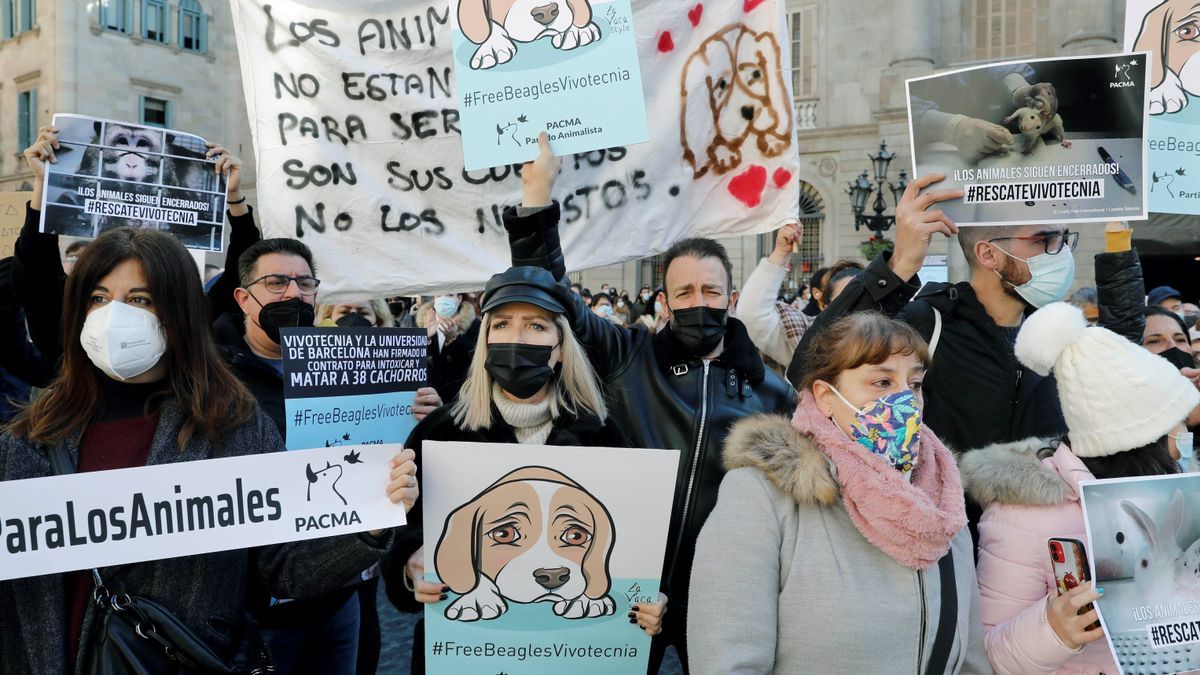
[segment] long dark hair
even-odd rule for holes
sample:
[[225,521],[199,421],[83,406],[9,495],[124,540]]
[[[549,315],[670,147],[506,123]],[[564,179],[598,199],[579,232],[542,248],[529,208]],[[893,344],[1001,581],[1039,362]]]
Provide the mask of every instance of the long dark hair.
[[1180,473],[1179,465],[1171,458],[1166,442],[1167,438],[1163,437],[1147,445],[1103,457],[1092,457],[1080,458],[1095,478],[1100,479],[1147,476],[1162,475]]
[[64,350],[61,371],[48,388],[14,418],[8,430],[13,436],[52,446],[83,430],[95,416],[101,404],[100,384],[104,374],[93,366],[82,347],[80,337],[92,294],[99,281],[124,261],[133,260],[140,264],[153,300],[156,315],[165,332],[167,345],[166,358],[169,386],[153,405],[173,398],[183,409],[185,421],[176,440],[181,450],[197,431],[217,445],[229,425],[241,424],[252,418],[257,405],[247,389],[234,377],[220,357],[212,337],[207,302],[191,255],[174,237],[159,231],[118,227],[102,234],[84,249],[66,283],[61,324]]

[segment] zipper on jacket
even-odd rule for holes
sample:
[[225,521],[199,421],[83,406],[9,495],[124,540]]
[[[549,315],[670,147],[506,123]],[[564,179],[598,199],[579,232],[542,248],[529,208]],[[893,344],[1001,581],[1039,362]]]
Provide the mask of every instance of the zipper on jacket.
[[923,675],[923,655],[925,646],[927,626],[927,607],[924,577],[922,570],[916,570],[921,607],[920,635],[918,646],[916,675]]
[[1023,377],[1023,370],[1018,364],[1018,367],[1013,398],[1010,404],[1015,407],[1019,402],[1020,388]]
[[685,532],[687,518],[701,451],[705,430],[708,402],[707,397],[710,361],[705,360],[703,364],[703,370],[700,424],[694,451],[687,489],[685,496],[673,559],[670,569],[673,570],[678,561],[679,554]]

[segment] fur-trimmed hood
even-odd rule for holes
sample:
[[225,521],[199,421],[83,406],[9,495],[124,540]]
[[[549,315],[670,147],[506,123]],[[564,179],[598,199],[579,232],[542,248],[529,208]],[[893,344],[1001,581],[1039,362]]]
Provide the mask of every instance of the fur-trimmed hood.
[[723,454],[723,463],[727,471],[737,468],[747,467],[759,470],[771,480],[780,491],[791,496],[797,503],[830,506],[839,500],[839,486],[832,473],[829,460],[814,444],[812,440],[795,429],[788,418],[776,415],[756,415],[744,419],[732,426],[726,439]]
[[993,504],[1032,506],[1056,505],[1078,500],[1078,482],[1093,478],[1082,462],[1064,444],[1055,449],[1044,439],[1032,438],[1019,441],[989,446],[963,453],[956,453],[965,492],[983,507]]

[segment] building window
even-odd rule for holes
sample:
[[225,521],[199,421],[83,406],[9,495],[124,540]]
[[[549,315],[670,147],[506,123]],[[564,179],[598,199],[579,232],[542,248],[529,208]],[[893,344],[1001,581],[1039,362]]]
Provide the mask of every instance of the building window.
[[171,106],[170,101],[146,96],[140,97],[140,123],[148,126],[163,127],[169,127],[171,119]]
[[1028,57],[1034,55],[1036,40],[1036,16],[1034,10],[1034,0],[974,0],[973,55],[974,60]]
[[2,21],[2,26],[0,26],[0,35],[5,39],[14,37],[16,24],[16,0],[0,0],[0,21]]
[[100,22],[102,28],[123,33],[128,33],[132,32],[133,21],[132,0],[101,0],[100,7]]
[[817,7],[813,5],[804,7],[791,14],[791,47],[793,96],[798,99],[817,98]]
[[645,286],[654,291],[665,284],[665,273],[664,266],[665,256],[661,254],[644,258],[639,261],[638,276],[638,284],[639,288]]
[[[795,295],[802,284],[806,285],[814,272],[823,265],[824,259],[821,250],[822,225],[825,218],[823,200],[816,188],[804,181],[800,181],[799,219],[804,228],[804,233],[796,254],[792,256],[792,270],[785,278],[777,294],[790,299]],[[768,257],[774,248],[776,233],[772,231],[758,236],[758,250],[760,258]]]
[[20,6],[19,24],[20,32],[26,32],[31,31],[36,23],[36,0],[20,0],[19,6]]
[[36,88],[18,93],[18,134],[17,139],[19,148],[22,150],[32,145],[37,136],[37,93]]
[[142,0],[142,28],[143,38],[149,41],[166,43],[167,8],[164,0]]
[[182,49],[203,54],[206,50],[207,34],[207,17],[197,0],[181,0],[179,19],[179,44]]

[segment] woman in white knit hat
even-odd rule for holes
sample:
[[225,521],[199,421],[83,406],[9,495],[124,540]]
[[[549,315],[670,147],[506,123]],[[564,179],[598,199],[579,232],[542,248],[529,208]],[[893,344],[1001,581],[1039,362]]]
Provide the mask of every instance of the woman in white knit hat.
[[1053,370],[1069,432],[1068,439],[1035,439],[972,451],[959,458],[965,491],[985,507],[979,526],[978,576],[986,647],[993,668],[999,673],[1119,673],[1098,628],[1086,629],[1097,620],[1094,609],[1079,616],[1078,611],[1103,593],[1088,582],[1059,597],[1046,542],[1055,536],[1086,541],[1078,484],[1083,480],[1176,473],[1180,470],[1168,451],[1168,438],[1200,401],[1200,392],[1168,362],[1105,328],[1089,327],[1080,309],[1056,302],[1037,311],[1025,321],[1014,347],[1019,361],[1043,376]]

